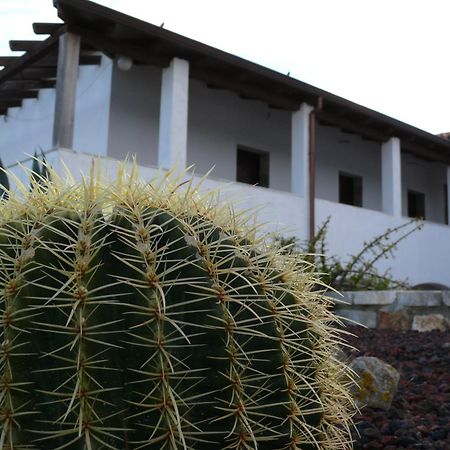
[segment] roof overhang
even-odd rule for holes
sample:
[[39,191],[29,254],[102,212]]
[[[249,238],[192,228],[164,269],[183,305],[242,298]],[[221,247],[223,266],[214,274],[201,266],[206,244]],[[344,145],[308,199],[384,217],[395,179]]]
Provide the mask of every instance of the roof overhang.
[[48,82],[54,79],[47,67],[39,66],[39,61],[45,58],[55,50],[59,36],[63,33],[69,31],[80,35],[85,58],[91,50],[100,51],[111,57],[128,56],[137,64],[153,65],[163,68],[168,66],[172,58],[177,57],[188,60],[190,64],[190,77],[204,82],[211,87],[235,91],[244,98],[263,101],[273,108],[295,111],[304,102],[314,105],[321,104],[321,110],[316,113],[321,124],[336,126],[347,132],[354,133],[371,140],[383,142],[392,137],[400,137],[402,144],[402,149],[427,160],[439,161],[450,165],[450,141],[417,128],[283,74],[130,16],[86,0],[53,0],[63,24],[34,24],[35,33],[49,33],[50,37],[37,43],[22,42],[14,45],[25,50],[25,54],[0,71],[0,93],[6,88],[17,90],[18,85],[10,82],[27,80],[23,76],[27,70],[47,70],[46,77],[32,77],[31,81],[36,82],[40,80]]

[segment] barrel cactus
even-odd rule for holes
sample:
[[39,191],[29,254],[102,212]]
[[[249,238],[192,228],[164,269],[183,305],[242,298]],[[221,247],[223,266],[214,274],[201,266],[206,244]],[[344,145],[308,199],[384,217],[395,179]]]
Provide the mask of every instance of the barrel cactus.
[[1,355],[1,425],[0,450],[38,449],[101,450],[108,449],[287,450],[317,448],[349,448],[350,402],[346,381],[347,368],[334,357],[340,339],[328,300],[315,289],[313,276],[298,259],[277,252],[229,206],[221,206],[212,194],[201,195],[193,182],[162,175],[146,183],[139,180],[134,168],[129,173],[120,168],[117,179],[107,184],[92,174],[77,184],[52,174],[52,182],[35,182],[35,189],[11,192],[1,201],[0,262],[2,332]]

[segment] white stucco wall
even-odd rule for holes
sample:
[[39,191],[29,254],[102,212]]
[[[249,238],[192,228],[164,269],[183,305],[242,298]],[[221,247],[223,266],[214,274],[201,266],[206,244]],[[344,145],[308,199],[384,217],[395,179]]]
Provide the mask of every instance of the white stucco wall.
[[337,202],[339,201],[339,171],[363,177],[363,207],[374,210],[381,210],[381,146],[376,142],[365,140],[359,136],[343,132],[337,128],[318,125],[317,130],[317,164],[316,187],[316,197]]
[[444,186],[447,182],[447,168],[443,163],[431,162],[419,159],[410,154],[402,152],[402,211],[404,216],[407,216],[408,211],[407,204],[407,191],[412,190],[425,193],[425,211],[426,219],[430,221],[445,224]]
[[[258,223],[264,223],[266,231],[282,233],[288,235],[298,235],[303,232],[298,225],[303,222],[301,216],[304,204],[303,198],[291,193],[259,187],[255,187],[241,183],[232,183],[212,176],[202,182],[201,190],[208,191],[220,189],[220,196],[235,205],[237,210],[250,211],[253,217],[258,216]],[[62,160],[77,180],[81,179],[80,174],[89,175],[92,159],[91,155],[78,152],[71,152],[64,149],[51,153],[51,160],[54,168],[62,173],[63,169]],[[102,174],[114,179],[117,173],[118,160],[113,158],[99,158]],[[140,165],[139,170],[140,177],[145,180],[149,180],[159,172],[165,170],[152,167],[148,167]],[[196,175],[195,180],[200,181],[201,177]]]
[[[381,260],[377,265],[381,271],[391,266],[393,276],[397,279],[408,279],[411,284],[430,282],[440,283],[450,286],[450,273],[448,269],[448,250],[450,246],[450,227],[435,223],[425,222],[423,229],[415,232],[399,244],[393,259]],[[324,222],[327,217],[331,217],[327,241],[329,255],[340,255],[343,259],[347,259],[361,250],[365,241],[369,241],[387,230],[408,222],[408,218],[395,218],[384,213],[318,199],[316,203],[317,226]]]
[[112,75],[112,92],[110,108],[108,150],[108,155],[117,158],[124,158],[127,154],[136,156],[139,163],[146,165],[157,165],[159,125],[159,117],[161,86],[161,70],[155,67],[139,66],[134,65],[129,71],[121,71],[114,63]]
[[80,66],[77,88],[75,112],[74,135],[74,143],[73,148],[78,151],[107,156],[110,102],[112,73],[113,61],[107,57],[103,55],[101,65],[97,66]]
[[[448,270],[448,248],[450,248],[450,227],[444,225],[426,222],[422,230],[416,232],[400,243],[394,259],[380,261],[379,265],[380,271],[391,266],[393,275],[398,279],[408,278],[412,285],[427,282],[441,283],[450,286],[450,274]],[[345,260],[362,248],[363,243],[384,232],[388,227],[392,228],[408,221],[404,218],[396,218],[384,213],[318,199],[316,201],[317,227],[330,215],[331,219],[327,242],[329,255],[338,255]],[[265,223],[265,231],[280,232],[287,236],[302,235],[299,225],[302,221],[301,214],[304,204],[304,199],[294,194],[250,186],[238,183],[226,185],[221,181],[211,177],[204,184],[204,189],[215,189],[221,186],[224,190],[223,196],[233,201],[237,209],[249,209],[261,208],[258,213],[258,223]],[[60,158],[69,166],[75,175],[81,171],[88,175],[92,156],[86,154],[61,151],[51,155],[53,166],[61,170]],[[102,159],[102,174],[108,170],[114,177],[118,161],[112,159]],[[149,179],[157,173],[156,168],[140,167],[141,178]]]
[[39,154],[41,148],[44,151],[52,147],[53,122],[55,93],[54,89],[41,89],[37,99],[27,99],[23,100],[22,107],[10,108],[6,116],[0,116],[0,155],[5,166],[9,166],[17,161],[25,159],[29,155],[33,155],[36,150]]
[[188,127],[188,165],[195,164],[197,173],[204,174],[215,165],[213,175],[217,177],[236,181],[236,171],[237,147],[241,146],[270,153],[269,161],[269,188],[286,191],[290,191],[290,130],[291,118],[289,112],[271,109],[264,103],[257,101],[241,99],[238,94],[228,91],[208,88],[205,83],[191,79],[189,88],[190,94],[189,100]]

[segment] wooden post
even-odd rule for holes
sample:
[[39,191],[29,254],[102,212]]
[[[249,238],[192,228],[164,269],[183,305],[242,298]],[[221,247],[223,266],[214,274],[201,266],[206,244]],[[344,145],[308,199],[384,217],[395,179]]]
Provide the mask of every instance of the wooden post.
[[53,137],[53,147],[62,148],[73,148],[74,121],[76,94],[79,62],[80,44],[80,36],[68,32],[59,37],[59,42],[55,106]]
[[315,189],[316,167],[316,110],[312,110],[309,116],[309,156],[308,160],[309,178],[308,176],[309,186],[308,193],[309,193],[307,201],[308,201],[309,231],[308,239],[311,244],[313,242],[315,235]]

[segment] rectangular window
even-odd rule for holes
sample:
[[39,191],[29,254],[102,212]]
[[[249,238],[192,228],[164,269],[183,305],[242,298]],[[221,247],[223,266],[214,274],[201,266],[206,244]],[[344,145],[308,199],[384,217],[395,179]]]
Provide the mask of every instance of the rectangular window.
[[253,150],[238,148],[237,151],[237,181],[240,182],[265,187],[269,187],[269,153]]
[[345,173],[339,172],[339,202],[345,204],[362,207],[362,177]]
[[425,219],[425,194],[423,193],[411,190],[408,190],[407,194],[408,196],[407,202],[408,208],[408,217],[415,218],[420,218]]

